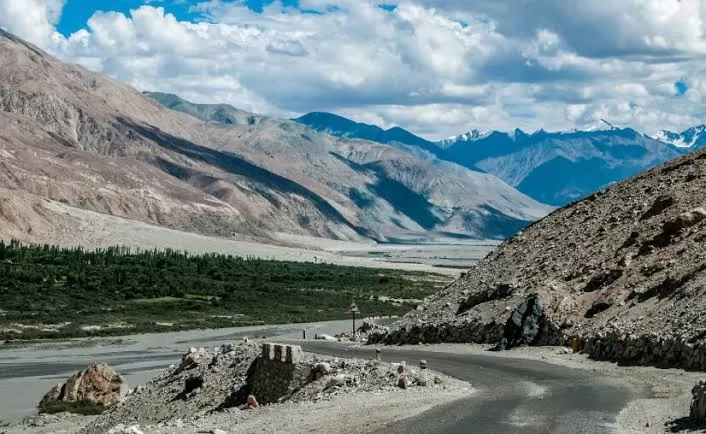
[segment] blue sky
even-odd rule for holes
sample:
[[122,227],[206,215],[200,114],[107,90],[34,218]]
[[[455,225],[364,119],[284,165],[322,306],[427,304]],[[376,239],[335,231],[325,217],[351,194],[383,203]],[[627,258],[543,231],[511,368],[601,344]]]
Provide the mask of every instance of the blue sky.
[[581,0],[278,0],[0,0],[0,26],[63,59],[109,75],[138,89],[170,92],[200,103],[228,103],[243,109],[275,116],[295,117],[310,111],[328,111],[385,127],[400,126],[431,139],[440,139],[474,129],[569,130],[603,125],[600,119],[653,134],[656,129],[682,130],[706,120],[706,0],[630,0],[589,2]]
[[[146,4],[163,7],[169,13],[173,14],[178,20],[196,20],[200,19],[201,14],[191,10],[193,6],[201,2],[192,0],[154,0],[150,2],[143,0],[68,0],[65,4],[61,18],[56,28],[65,37],[85,27],[88,20],[96,11],[113,11],[128,14],[130,10],[138,8]],[[250,10],[261,12],[264,5],[270,4],[273,0],[247,0],[243,2]],[[299,7],[299,0],[282,0],[281,2],[284,6]]]

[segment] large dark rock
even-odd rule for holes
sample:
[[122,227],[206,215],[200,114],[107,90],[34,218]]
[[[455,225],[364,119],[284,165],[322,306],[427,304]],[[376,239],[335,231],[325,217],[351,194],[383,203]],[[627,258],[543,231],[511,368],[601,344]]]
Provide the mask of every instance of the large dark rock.
[[544,308],[538,294],[531,294],[513,311],[505,326],[503,337],[500,342],[494,349],[497,351],[525,345],[532,345],[538,342],[544,321]]

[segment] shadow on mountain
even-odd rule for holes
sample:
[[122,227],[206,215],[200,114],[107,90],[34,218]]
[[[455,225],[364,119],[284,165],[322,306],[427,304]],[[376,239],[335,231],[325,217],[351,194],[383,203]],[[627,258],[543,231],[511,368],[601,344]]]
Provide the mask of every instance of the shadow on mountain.
[[484,205],[480,206],[490,214],[477,217],[468,217],[466,222],[471,223],[476,218],[481,220],[480,226],[485,234],[490,238],[497,239],[505,239],[528,227],[533,222],[514,218],[509,216],[494,208],[488,205]]
[[[155,127],[140,125],[124,118],[117,118],[120,123],[169,151],[175,152],[194,160],[214,166],[230,174],[241,176],[272,190],[285,194],[293,194],[298,195],[310,201],[324,217],[332,221],[344,224],[356,231],[359,235],[369,237],[369,231],[350,222],[323,198],[300,184],[255,165],[235,155],[201,146],[187,140],[174,136],[162,131]],[[172,164],[171,167],[159,166],[167,173],[180,179],[189,175],[185,171],[190,169]]]
[[[541,202],[556,206],[563,206],[572,201],[582,198],[586,191],[597,191],[618,179],[622,179],[634,175],[637,170],[633,170],[610,167],[605,161],[599,158],[583,159],[572,161],[563,157],[557,157],[539,166],[517,186],[517,189]],[[554,186],[552,189],[547,186]]]
[[381,197],[391,204],[396,211],[405,215],[417,223],[426,230],[430,230],[443,221],[432,212],[434,205],[429,202],[421,195],[409,189],[401,183],[395,180],[385,177],[380,176],[376,184],[369,185],[369,188],[377,195]]

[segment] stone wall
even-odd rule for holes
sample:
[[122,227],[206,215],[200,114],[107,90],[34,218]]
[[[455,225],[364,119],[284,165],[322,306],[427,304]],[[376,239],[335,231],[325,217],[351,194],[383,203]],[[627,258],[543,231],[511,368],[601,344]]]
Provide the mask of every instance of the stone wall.
[[274,403],[296,391],[312,380],[312,365],[302,360],[302,350],[300,346],[271,343],[262,343],[262,354],[256,360],[251,385],[251,394],[255,396],[260,404]]
[[[643,365],[667,368],[679,368],[706,371],[706,339],[702,338],[691,342],[681,337],[659,335],[655,333],[638,335],[630,334],[615,330],[588,335],[574,334],[569,331],[562,331],[555,325],[548,321],[543,324],[539,339],[534,345],[541,346],[564,346],[571,347],[575,338],[578,350],[596,360],[610,361],[628,365]],[[497,344],[502,338],[505,324],[497,322],[467,322],[459,324],[424,324],[399,328],[388,333],[379,333],[369,336],[368,344],[386,344],[459,343]]]

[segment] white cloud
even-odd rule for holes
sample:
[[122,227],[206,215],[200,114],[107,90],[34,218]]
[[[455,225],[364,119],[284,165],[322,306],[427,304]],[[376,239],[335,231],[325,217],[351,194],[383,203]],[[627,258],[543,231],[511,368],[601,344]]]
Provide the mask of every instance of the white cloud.
[[[192,7],[202,17],[196,22],[181,22],[153,2],[128,13],[96,12],[83,29],[64,39],[53,31],[62,7],[62,0],[0,0],[0,24],[64,58],[105,72],[140,89],[173,92],[198,102],[227,102],[244,109],[288,117],[312,110],[328,110],[387,127],[399,125],[431,138],[447,137],[471,129],[569,129],[589,125],[604,118],[615,124],[651,131],[657,128],[681,129],[700,122],[705,115],[706,81],[701,80],[706,49],[706,0],[633,0],[588,2],[583,0],[398,0],[394,11],[383,10],[375,0],[301,0],[302,8],[320,13],[309,13],[274,2],[261,13],[252,12],[240,2],[211,0]],[[679,97],[673,84],[679,79],[689,88]]]
[[43,46],[49,46],[54,38],[58,36],[55,31],[55,27],[61,15],[61,11],[66,0],[0,0],[0,27],[36,44]]

